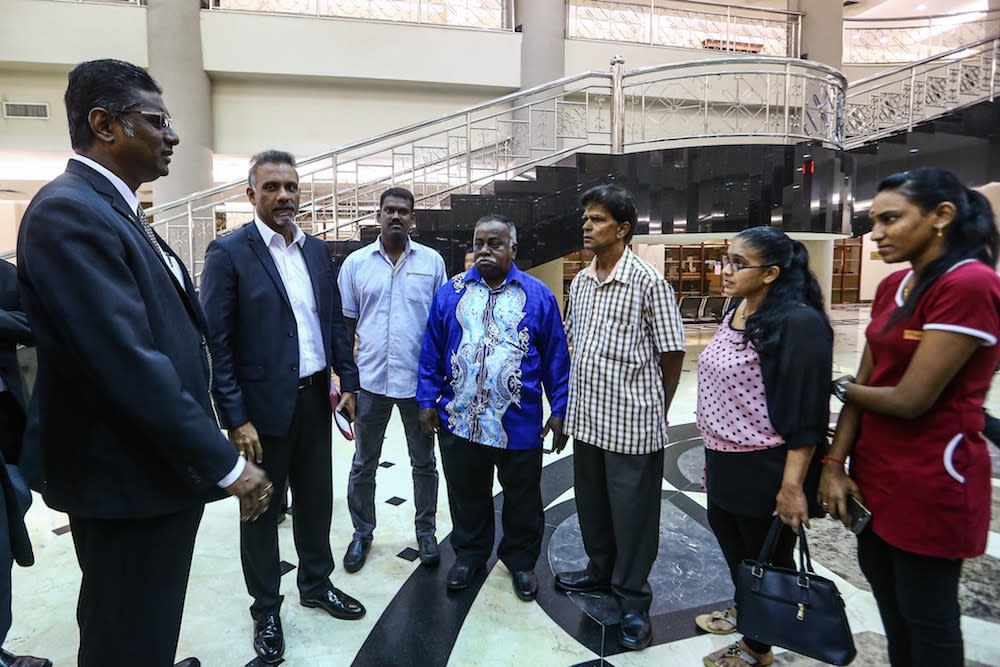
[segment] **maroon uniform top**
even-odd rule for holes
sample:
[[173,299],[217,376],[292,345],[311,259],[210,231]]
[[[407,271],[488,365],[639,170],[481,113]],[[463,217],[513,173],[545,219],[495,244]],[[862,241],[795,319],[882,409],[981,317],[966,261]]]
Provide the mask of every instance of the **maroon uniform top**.
[[984,425],[983,402],[1000,354],[1000,277],[992,268],[977,260],[958,262],[923,294],[912,316],[886,329],[891,315],[903,302],[902,293],[913,274],[908,269],[891,274],[879,285],[872,307],[872,318],[865,335],[874,364],[869,386],[896,386],[902,379],[925,331],[933,330],[953,331],[978,338],[982,344],[948,384],[931,408],[918,418],[907,419],[864,412],[860,432],[852,457],[850,473],[857,483],[872,514],[871,529],[888,544],[913,553],[944,558],[968,558],[983,554],[988,536],[991,496],[991,462],[981,431]]

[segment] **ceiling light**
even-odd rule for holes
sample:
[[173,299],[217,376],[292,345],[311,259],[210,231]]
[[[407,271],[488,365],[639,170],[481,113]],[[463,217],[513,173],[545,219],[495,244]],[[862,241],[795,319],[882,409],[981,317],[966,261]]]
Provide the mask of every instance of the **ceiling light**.
[[922,3],[918,4],[915,8],[916,11],[923,11],[927,9],[927,5]]

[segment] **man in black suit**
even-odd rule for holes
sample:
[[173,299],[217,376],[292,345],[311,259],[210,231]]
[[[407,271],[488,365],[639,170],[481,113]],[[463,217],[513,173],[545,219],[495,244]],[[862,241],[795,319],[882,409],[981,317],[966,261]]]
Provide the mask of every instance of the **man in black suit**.
[[[211,368],[204,318],[187,271],[172,250],[148,227],[135,193],[139,186],[167,174],[171,155],[178,142],[157,83],[142,69],[117,60],[84,62],[71,71],[65,97],[72,146],[76,153],[65,173],[41,189],[26,210],[18,238],[19,291],[36,339],[39,370],[30,410],[38,428],[31,428],[24,447],[41,446],[45,477],[44,498],[49,507],[68,513],[82,578],[77,614],[80,631],[79,665],[165,667],[173,665],[196,532],[206,503],[230,493],[239,497],[242,519],[254,520],[268,507],[272,486],[261,469],[244,459],[218,429],[210,399]],[[178,664],[189,667],[201,664],[191,657]]]
[[[332,515],[332,414],[329,395],[331,366],[341,379],[342,398],[337,408],[353,418],[359,379],[346,329],[333,264],[325,243],[303,233],[294,222],[300,200],[299,179],[292,154],[272,149],[252,157],[246,193],[255,210],[255,219],[237,231],[214,241],[208,246],[200,291],[208,322],[211,346],[216,363],[215,403],[222,424],[229,429],[229,437],[249,459],[258,462],[275,482],[289,481],[294,503],[293,535],[299,559],[297,581],[301,605],[320,608],[337,618],[352,620],[364,616],[364,606],[332,585],[330,578],[334,565],[329,538]],[[241,554],[246,585],[253,600],[254,648],[263,663],[278,663],[285,649],[279,613],[281,604],[277,521],[282,507],[275,502],[258,522],[241,526]]]
[[[33,564],[34,558],[23,516],[31,501],[30,490],[16,467],[20,460],[21,447],[25,426],[26,394],[16,353],[17,345],[34,345],[34,340],[18,298],[16,266],[0,259],[0,645],[1,647],[11,626],[11,569],[14,561],[25,567]],[[15,656],[0,647],[0,667],[51,667],[50,660],[29,656]]]

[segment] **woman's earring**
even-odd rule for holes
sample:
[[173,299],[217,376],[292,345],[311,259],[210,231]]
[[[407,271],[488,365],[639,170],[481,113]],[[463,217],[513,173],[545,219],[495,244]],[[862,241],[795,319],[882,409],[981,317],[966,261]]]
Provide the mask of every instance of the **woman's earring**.
[[937,237],[943,237],[943,227],[937,227]]

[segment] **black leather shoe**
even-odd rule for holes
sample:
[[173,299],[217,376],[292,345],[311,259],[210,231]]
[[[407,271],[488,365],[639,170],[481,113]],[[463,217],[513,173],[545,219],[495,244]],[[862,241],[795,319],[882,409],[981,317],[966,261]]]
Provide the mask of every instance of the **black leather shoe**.
[[535,599],[537,591],[537,578],[534,571],[516,571],[512,573],[512,582],[514,591],[517,597],[523,601],[529,602]]
[[185,659],[178,663],[176,663],[174,667],[202,667],[199,659],[192,657]]
[[648,612],[632,611],[622,614],[620,625],[619,644],[629,650],[640,650],[648,646],[651,640],[651,627]]
[[418,549],[420,562],[424,566],[435,566],[439,564],[440,560],[440,550],[436,538],[432,535],[418,537]]
[[321,597],[301,597],[300,602],[304,607],[320,608],[336,618],[344,620],[356,620],[362,618],[366,612],[364,606],[357,600],[334,587],[330,587]]
[[25,655],[21,656],[14,655],[0,648],[0,667],[52,667],[52,662],[48,659]]
[[557,574],[555,578],[555,587],[560,590],[567,592],[590,592],[602,589],[608,586],[607,582],[598,580],[591,577],[586,570],[566,572]]
[[447,589],[451,591],[457,591],[465,589],[469,586],[477,571],[478,567],[472,565],[460,563],[456,563],[449,571],[447,581]]
[[283,655],[285,647],[280,617],[276,614],[270,614],[255,620],[253,640],[254,648],[259,659],[266,664],[274,664],[279,662]]
[[343,558],[343,567],[349,573],[354,573],[360,570],[365,563],[370,546],[370,542],[354,539],[351,542]]

